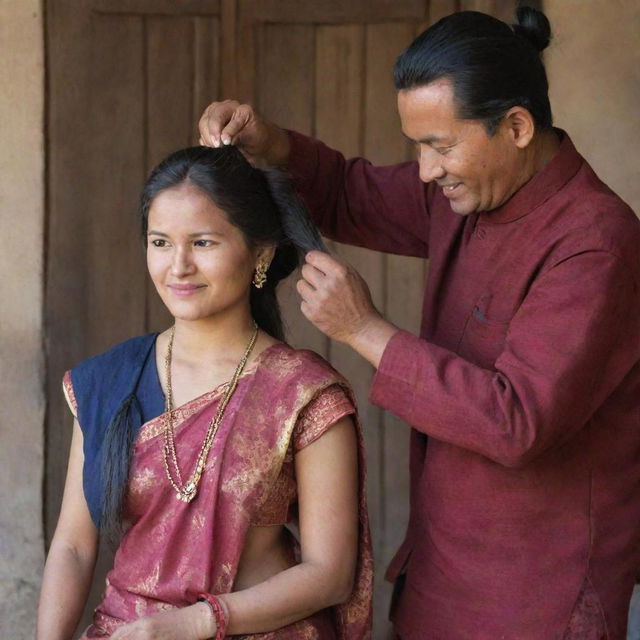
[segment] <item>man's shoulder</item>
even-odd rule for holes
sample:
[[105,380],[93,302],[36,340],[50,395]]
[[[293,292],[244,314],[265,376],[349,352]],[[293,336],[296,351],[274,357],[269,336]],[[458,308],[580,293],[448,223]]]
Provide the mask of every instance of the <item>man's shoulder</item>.
[[576,251],[601,250],[617,256],[640,272],[640,220],[628,204],[597,176],[586,160],[575,177],[559,195],[556,205],[559,212],[557,228],[562,233],[562,243],[568,247],[573,246]]
[[637,218],[630,206],[609,186],[597,175],[595,171],[587,161],[583,159],[582,165],[572,181],[568,185],[572,193],[580,194],[584,194],[583,203],[587,209],[591,208],[595,212],[602,208],[626,217]]

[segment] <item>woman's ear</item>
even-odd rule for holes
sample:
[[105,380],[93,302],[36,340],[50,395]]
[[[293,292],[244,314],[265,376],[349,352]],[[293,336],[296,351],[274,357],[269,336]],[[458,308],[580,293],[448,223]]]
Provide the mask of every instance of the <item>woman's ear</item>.
[[259,248],[256,255],[256,264],[263,264],[270,265],[273,258],[275,254],[276,246],[274,245],[266,245]]

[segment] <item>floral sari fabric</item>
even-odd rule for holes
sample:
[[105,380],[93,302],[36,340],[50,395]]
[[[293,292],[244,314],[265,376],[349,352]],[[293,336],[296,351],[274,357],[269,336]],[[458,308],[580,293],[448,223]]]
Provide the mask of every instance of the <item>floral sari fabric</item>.
[[[168,414],[163,413],[143,423],[136,436],[125,505],[125,529],[107,583],[103,600],[95,611],[93,624],[85,631],[85,638],[107,637],[123,623],[166,609],[193,605],[199,592],[231,593],[249,526],[265,524],[285,524],[295,517],[296,496],[293,456],[342,417],[355,411],[351,392],[344,380],[323,360],[312,352],[295,350],[283,343],[267,348],[242,375],[216,435],[195,500],[187,504],[178,500],[167,479],[163,459],[163,435]],[[349,601],[276,631],[248,636],[257,639],[363,639],[371,637],[371,603],[373,570],[364,491],[365,473],[362,432],[354,414],[358,433],[360,490],[359,501],[360,521],[358,562],[354,589]],[[173,417],[177,455],[181,469],[193,469],[204,435],[227,386],[223,385],[174,410]],[[82,417],[74,387],[76,380],[67,373],[63,384],[74,415]],[[299,557],[296,538],[288,535],[291,557]]]

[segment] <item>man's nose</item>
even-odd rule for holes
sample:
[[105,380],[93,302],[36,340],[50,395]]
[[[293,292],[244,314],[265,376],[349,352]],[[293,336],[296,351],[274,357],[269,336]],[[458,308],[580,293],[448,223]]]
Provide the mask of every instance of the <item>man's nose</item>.
[[428,148],[421,148],[419,158],[419,176],[422,181],[426,183],[443,177],[446,173],[442,166],[442,157],[435,150]]

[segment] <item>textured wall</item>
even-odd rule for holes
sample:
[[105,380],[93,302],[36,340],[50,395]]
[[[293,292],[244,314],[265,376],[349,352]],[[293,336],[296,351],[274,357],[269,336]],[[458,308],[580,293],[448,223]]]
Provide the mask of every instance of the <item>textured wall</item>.
[[0,638],[19,640],[33,637],[36,605],[43,558],[42,493],[44,400],[43,391],[42,316],[44,198],[43,173],[43,111],[44,89],[42,9],[40,0],[1,0],[0,7],[0,174],[0,417]]
[[577,147],[604,181],[640,214],[640,153],[638,145],[640,138],[640,49],[637,44],[640,31],[640,2],[636,0],[544,0],[544,7],[556,36],[545,56],[551,88],[551,98],[556,124],[569,132]]

